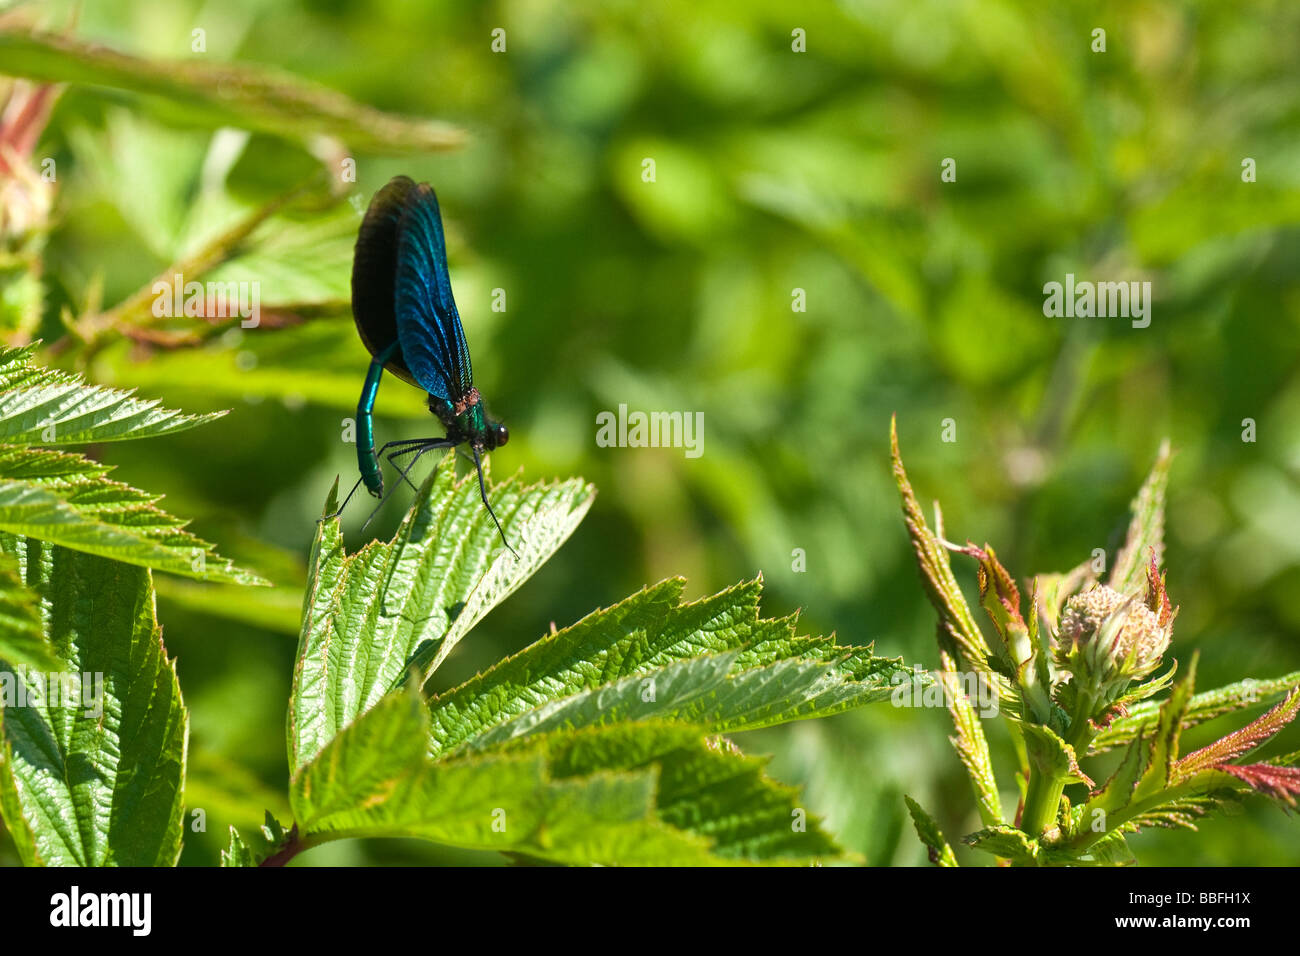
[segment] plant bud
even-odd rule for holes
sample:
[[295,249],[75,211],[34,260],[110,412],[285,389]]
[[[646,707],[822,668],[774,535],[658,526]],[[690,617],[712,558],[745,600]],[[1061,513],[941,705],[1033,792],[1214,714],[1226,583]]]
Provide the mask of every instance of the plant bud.
[[1158,667],[1171,639],[1171,627],[1162,626],[1156,614],[1140,601],[1137,594],[1126,596],[1103,584],[1070,598],[1061,616],[1057,637],[1056,657],[1059,667],[1069,670],[1080,687],[1100,692],[1103,700],[1112,700],[1122,692],[1129,682],[1146,677]]

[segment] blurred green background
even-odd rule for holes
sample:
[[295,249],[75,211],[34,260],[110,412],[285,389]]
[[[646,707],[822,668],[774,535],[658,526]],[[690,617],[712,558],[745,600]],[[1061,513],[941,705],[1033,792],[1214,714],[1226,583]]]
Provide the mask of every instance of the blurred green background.
[[[195,348],[112,341],[93,354],[74,346],[63,324],[117,304],[205,242],[339,158],[337,143],[215,127],[193,104],[74,84],[62,94],[31,158],[58,167],[49,227],[33,243],[42,268],[43,299],[6,307],[7,339],[45,338],[43,358],[189,411],[233,409],[220,423],[172,438],[93,449],[125,481],[157,493],[202,536],[280,585],[272,592],[210,587],[158,575],[159,612],[192,716],[187,803],[207,810],[207,832],[188,835],[183,863],[215,863],[228,826],[256,827],[265,808],[286,817],[283,729],[308,544],[331,482],[355,480],[354,448],[341,440],[368,362],[346,306],[354,232],[368,196],[399,172],[437,186],[447,224],[452,276],[482,392],[512,437],[491,461],[496,475],[584,476],[600,489],[593,511],[558,557],[479,626],[434,679],[447,687],[559,626],[665,576],[683,574],[694,598],[762,572],[767,616],[802,609],[801,628],[935,667],[934,618],[918,583],[888,469],[888,416],[897,411],[904,459],[921,500],[941,499],[948,538],[992,543],[1016,576],[1066,568],[1121,541],[1128,503],[1166,435],[1178,450],[1170,486],[1167,567],[1179,613],[1172,654],[1201,650],[1199,688],[1300,669],[1300,68],[1300,8],[1292,3],[893,2],[411,2],[407,0],[125,0],[104,4],[3,4],[5,22],[64,29],[80,10],[72,35],[150,59],[269,65],[384,110],[448,121],[470,134],[463,149],[390,155],[355,149],[357,183],[337,202],[294,203],[265,224],[209,277],[260,281],[264,325],[223,330]],[[951,838],[979,827],[943,713],[879,707],[738,738],[745,749],[773,754],[772,774],[806,788],[806,804],[872,864],[923,864],[901,794],[932,809]],[[1295,864],[1300,858],[1297,822],[1259,799],[1242,816],[1203,823],[1201,836],[1156,831],[1130,841],[1143,864]],[[1151,281],[1152,320],[1044,318],[1042,285],[1073,272],[1079,279]],[[595,416],[618,408],[704,412],[704,450],[597,448]],[[500,862],[398,841],[327,845],[302,863]],[[377,402],[379,441],[432,432],[422,394],[389,376]],[[408,501],[399,492],[369,531],[390,534]],[[1004,788],[1011,787],[1009,743],[993,731]],[[355,544],[368,504],[345,516]],[[940,181],[943,159],[956,160],[956,182]],[[1242,182],[1243,158],[1256,161],[1257,182]],[[1094,28],[1106,29],[1106,53],[1092,52]],[[492,311],[492,289],[506,290],[506,312]],[[506,52],[491,51],[493,29],[505,29]],[[642,181],[643,159],[655,159],[655,183]],[[956,442],[941,441],[944,419],[956,422]],[[973,567],[957,561],[961,581],[973,590]],[[1274,749],[1300,747],[1294,727]]]

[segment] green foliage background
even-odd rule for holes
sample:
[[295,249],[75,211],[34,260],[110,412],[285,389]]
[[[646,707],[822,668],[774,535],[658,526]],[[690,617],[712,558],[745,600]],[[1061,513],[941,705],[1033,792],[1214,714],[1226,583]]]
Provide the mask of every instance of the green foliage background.
[[[511,430],[511,444],[492,455],[496,475],[583,476],[600,492],[573,541],[454,652],[435,680],[442,688],[649,582],[681,573],[691,599],[763,572],[766,617],[803,608],[802,628],[934,666],[933,615],[922,596],[888,471],[887,419],[896,410],[907,468],[922,499],[942,498],[947,537],[992,542],[1013,574],[1066,568],[1121,541],[1128,502],[1166,434],[1175,446],[1168,517],[1169,592],[1180,607],[1172,655],[1200,647],[1202,687],[1300,669],[1300,169],[1300,9],[1283,3],[894,2],[440,3],[387,0],[245,0],[219,4],[128,0],[81,6],[76,34],[146,58],[270,64],[382,109],[452,122],[470,134],[464,148],[443,153],[355,151],[361,201],[398,172],[436,184],[447,220],[454,282],[482,393]],[[357,210],[292,208],[219,275],[261,278],[263,300],[309,304],[299,325],[227,332],[200,349],[150,350],[116,341],[93,358],[88,377],[194,412],[234,409],[216,423],[166,439],[97,449],[118,480],[165,493],[169,512],[196,516],[192,531],[277,584],[275,590],[217,588],[158,574],[159,616],[192,717],[186,805],[208,810],[208,833],[187,835],[182,863],[215,863],[229,824],[255,828],[266,807],[286,817],[282,733],[308,545],[333,477],[355,475],[353,448],[339,439],[369,361],[345,307]],[[58,188],[39,327],[24,330],[55,343],[67,334],[59,319],[119,303],[235,216],[287,192],[320,165],[296,139],[255,132],[215,188],[204,171],[224,142],[198,114],[146,97],[74,86],[64,93],[35,154],[57,160]],[[944,713],[878,707],[741,737],[748,752],[775,752],[774,776],[806,786],[808,808],[871,863],[921,864],[926,855],[908,830],[904,791],[935,813],[949,835],[977,828]],[[1260,800],[1242,818],[1206,820],[1202,837],[1146,832],[1130,842],[1144,864],[1294,863],[1300,854],[1296,822]],[[1149,278],[1156,297],[1149,329],[1116,319],[1045,319],[1041,286],[1070,272],[1082,279]],[[595,448],[595,414],[618,407],[704,412],[704,453]],[[395,840],[322,846],[302,862],[496,862]],[[390,377],[379,392],[379,440],[430,433],[423,396]],[[389,535],[410,499],[398,493],[370,531]],[[41,5],[48,29],[68,22],[73,3]],[[1107,53],[1089,51],[1094,27],[1107,29]],[[957,182],[939,181],[944,157],[957,159]],[[793,28],[806,30],[808,53],[790,52]],[[190,53],[193,28],[206,30],[207,53]],[[642,158],[656,159],[657,183],[641,182]],[[1257,161],[1258,182],[1241,182],[1242,158]],[[506,289],[507,312],[491,311],[491,289]],[[490,52],[495,27],[506,29],[507,53]],[[806,290],[807,312],[791,312],[792,289]],[[939,440],[944,418],[956,421],[957,442]],[[1258,441],[1242,442],[1244,418],[1257,422]],[[807,552],[807,572],[792,571],[794,548]],[[356,544],[364,502],[348,516]]]

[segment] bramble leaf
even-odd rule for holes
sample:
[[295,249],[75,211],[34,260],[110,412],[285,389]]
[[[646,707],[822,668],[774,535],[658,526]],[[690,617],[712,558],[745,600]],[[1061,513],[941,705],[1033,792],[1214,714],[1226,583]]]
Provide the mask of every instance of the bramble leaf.
[[207,580],[249,584],[265,583],[256,575],[213,553],[213,546],[184,530],[184,522],[157,508],[158,497],[107,478],[110,468],[73,453],[28,447],[33,440],[46,444],[110,441],[160,436],[206,423],[219,415],[184,415],[135,398],[128,393],[86,384],[62,372],[29,365],[33,345],[15,349],[0,349],[0,530],[128,563]]
[[954,867],[958,866],[953,850],[946,840],[937,824],[929,814],[910,797],[906,796],[904,798],[918,836],[928,849],[928,858],[931,863],[941,867]]
[[187,430],[222,418],[227,412],[191,415],[162,407],[160,401],[135,398],[134,393],[85,383],[81,377],[60,370],[33,366],[29,362],[38,342],[21,348],[0,350],[0,443],[19,445],[62,445],[94,443],[154,437]]
[[1093,793],[1085,806],[1083,817],[1085,821],[1098,811],[1107,814],[1117,811],[1128,805],[1135,789],[1147,765],[1149,747],[1140,733],[1138,737],[1132,742],[1112,775],[1101,788]]
[[229,830],[229,845],[221,852],[221,867],[256,867],[257,863],[252,851],[244,841],[235,827],[231,826]]
[[959,659],[966,668],[978,672],[993,686],[998,688],[999,696],[1008,703],[1017,704],[1005,680],[990,667],[990,648],[978,626],[953,575],[947,549],[927,524],[902,462],[898,443],[896,419],[891,419],[891,459],[894,478],[902,500],[905,522],[926,593],[939,615],[939,636],[941,648]]
[[1001,825],[986,828],[964,838],[962,842],[1017,865],[1037,865],[1041,850],[1038,842],[1016,827]]
[[427,710],[417,688],[411,685],[386,697],[339,734],[293,778],[291,796],[296,820],[307,844],[327,836],[415,836],[455,846],[515,853],[569,864],[710,865],[750,861],[799,863],[840,853],[814,820],[803,827],[791,827],[799,812],[791,792],[761,775],[761,761],[745,757],[725,742],[706,743],[700,728],[678,725],[638,724],[545,735],[483,753],[432,761],[425,755],[423,741],[428,735]]
[[[1182,719],[1182,728],[1186,729],[1234,711],[1260,703],[1267,703],[1282,697],[1300,686],[1300,670],[1277,678],[1269,679],[1248,679],[1192,696]],[[1140,733],[1148,731],[1156,726],[1160,704],[1154,701],[1145,701],[1129,708],[1128,715],[1114,721],[1099,733],[1092,746],[1091,753],[1100,753],[1130,741]]]
[[47,638],[68,671],[56,681],[0,663],[0,683],[9,683],[26,698],[25,706],[0,706],[0,812],[26,865],[139,866],[174,865],[180,853],[187,720],[173,663],[167,658],[155,616],[153,591],[148,570],[49,545],[0,536],[0,545],[17,562],[24,583],[39,597]]
[[944,684],[947,707],[957,734],[949,738],[967,772],[973,788],[982,821],[987,827],[1003,823],[1001,805],[990,753],[979,717],[960,683],[955,663],[949,655],[941,653],[942,668],[938,677]]
[[1230,775],[1247,784],[1251,789],[1284,803],[1295,809],[1297,805],[1297,798],[1300,798],[1300,767],[1283,767],[1270,762],[1265,762],[1246,765],[1223,765],[1217,769]]
[[747,582],[692,604],[679,605],[683,581],[675,578],[647,588],[611,608],[596,611],[570,627],[542,638],[531,646],[431,701],[432,719],[431,754],[444,755],[465,747],[477,748],[553,729],[642,720],[682,720],[718,733],[757,728],[800,718],[827,715],[889,697],[897,677],[906,674],[900,661],[873,657],[870,647],[842,647],[829,638],[796,636],[794,618],[761,619],[757,612],[762,579]]
[[[287,729],[291,772],[302,768],[340,731],[414,673],[425,681],[471,628],[534,573],[572,533],[593,501],[594,489],[580,480],[520,486],[512,479],[488,489],[493,506],[519,558],[507,551],[481,501],[475,475],[456,481],[452,466],[439,467],[427,480],[391,542],[372,542],[353,555],[345,552],[339,520],[322,521],[313,546]],[[336,492],[331,492],[325,511],[335,510]]]
[[1248,725],[1178,760],[1173,770],[1174,778],[1184,778],[1206,769],[1224,764],[1254,749],[1281,731],[1300,711],[1300,690],[1293,690],[1286,699]]
[[1154,563],[1158,568],[1163,562],[1163,542],[1165,494],[1172,455],[1170,443],[1167,439],[1161,443],[1153,469],[1131,504],[1132,517],[1124,544],[1116,558],[1108,583],[1114,590],[1126,594],[1138,589],[1145,581],[1148,552],[1154,551]]
[[1173,782],[1175,764],[1179,754],[1180,736],[1184,717],[1193,693],[1198,658],[1198,654],[1194,652],[1186,672],[1175,684],[1170,696],[1161,705],[1152,737],[1151,748],[1145,771],[1134,790],[1133,797],[1135,801],[1147,798],[1170,786]]

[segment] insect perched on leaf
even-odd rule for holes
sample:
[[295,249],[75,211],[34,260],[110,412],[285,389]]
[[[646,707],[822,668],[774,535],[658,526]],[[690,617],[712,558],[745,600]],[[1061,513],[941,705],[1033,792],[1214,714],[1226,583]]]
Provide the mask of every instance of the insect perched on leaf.
[[[388,460],[400,468],[398,459],[412,456],[399,475],[411,485],[408,474],[425,452],[467,444],[477,471],[482,500],[508,549],[514,552],[488,499],[481,463],[486,452],[508,443],[507,426],[490,420],[473,380],[470,356],[450,283],[439,203],[432,187],[398,175],[374,196],[363,220],[356,243],[352,277],[352,307],[360,338],[373,356],[357,406],[356,444],[360,477],[335,515],[339,514],[362,483],[375,497],[385,498],[381,461],[387,451]],[[375,450],[373,443],[373,408],[384,369],[428,393],[428,407],[442,424],[446,436],[391,441]]]

